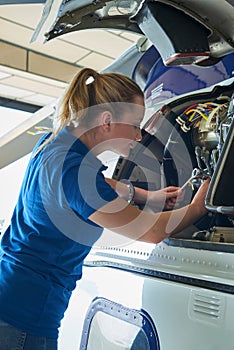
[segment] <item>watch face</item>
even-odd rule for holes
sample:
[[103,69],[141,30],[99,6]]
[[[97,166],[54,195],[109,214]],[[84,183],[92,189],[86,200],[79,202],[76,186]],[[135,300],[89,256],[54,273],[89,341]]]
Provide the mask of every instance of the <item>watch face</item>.
[[120,182],[126,184],[128,188],[129,191],[128,198],[125,198],[129,204],[133,202],[134,197],[135,193],[135,190],[133,185],[130,180],[125,179],[121,179]]
[[129,196],[128,203],[132,203],[134,198],[135,192],[134,186],[133,186],[131,182],[128,184],[129,192]]

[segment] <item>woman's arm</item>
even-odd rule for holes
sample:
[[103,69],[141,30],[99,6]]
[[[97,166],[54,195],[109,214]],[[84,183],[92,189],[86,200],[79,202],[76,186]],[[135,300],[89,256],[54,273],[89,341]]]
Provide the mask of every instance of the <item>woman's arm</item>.
[[[164,208],[168,209],[172,209],[177,201],[180,201],[183,197],[179,191],[179,187],[171,186],[155,191],[148,191],[144,189],[134,186],[134,197],[133,199],[136,204],[146,204],[150,207],[155,210]],[[106,178],[106,182],[118,193],[119,197],[128,200],[129,194],[129,189],[126,184],[116,180],[112,179]]]
[[118,198],[107,204],[97,211],[90,215],[89,219],[99,225],[115,232],[133,239],[153,243],[158,243],[171,235],[179,232],[196,221],[207,213],[204,204],[206,194],[209,184],[209,180],[206,180],[201,186],[194,198],[192,202],[188,205],[179,209],[173,210],[169,212],[153,213],[144,212],[133,206],[128,204],[123,198]]

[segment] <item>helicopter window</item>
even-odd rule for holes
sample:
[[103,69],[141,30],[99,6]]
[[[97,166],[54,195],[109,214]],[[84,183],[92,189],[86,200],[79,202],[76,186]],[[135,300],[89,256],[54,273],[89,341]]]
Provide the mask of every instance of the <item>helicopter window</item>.
[[147,314],[142,310],[138,311],[133,309],[126,308],[119,304],[103,298],[97,298],[92,303],[86,317],[83,330],[80,350],[94,350],[98,349],[109,350],[159,350],[160,348],[156,330],[153,325],[153,323],[148,314]]

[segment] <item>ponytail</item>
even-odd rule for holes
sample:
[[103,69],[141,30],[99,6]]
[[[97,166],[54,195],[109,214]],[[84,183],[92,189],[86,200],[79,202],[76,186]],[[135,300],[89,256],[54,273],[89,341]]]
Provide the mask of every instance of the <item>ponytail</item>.
[[65,93],[61,102],[61,108],[54,121],[53,130],[51,135],[39,148],[36,153],[37,153],[47,144],[66,126],[71,126],[75,128],[79,125],[89,125],[92,121],[93,115],[91,116],[89,112],[89,107],[95,106],[96,115],[108,104],[109,109],[113,112],[113,106],[115,102],[133,103],[136,96],[140,96],[144,99],[144,94],[138,85],[131,79],[119,73],[99,73],[90,68],[84,68],[74,76]]

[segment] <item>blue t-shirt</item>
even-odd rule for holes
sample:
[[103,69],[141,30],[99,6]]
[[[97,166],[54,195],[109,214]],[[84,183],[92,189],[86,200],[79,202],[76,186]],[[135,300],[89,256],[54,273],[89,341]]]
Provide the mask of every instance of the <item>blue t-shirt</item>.
[[[72,135],[65,127],[56,137],[35,156],[32,155],[24,177],[18,201],[13,214],[10,225],[4,234],[1,241],[0,262],[0,319],[18,328],[35,335],[56,338],[61,320],[67,307],[71,293],[82,274],[82,265],[93,244],[100,236],[103,229],[89,220],[89,216],[104,205],[117,197],[117,193],[107,184],[102,173],[106,168],[81,141]],[[48,133],[43,137],[35,148],[50,136]]]

